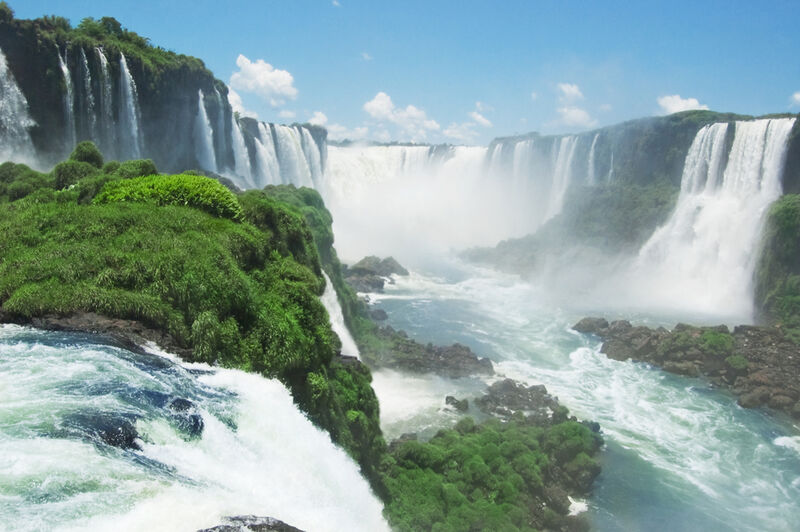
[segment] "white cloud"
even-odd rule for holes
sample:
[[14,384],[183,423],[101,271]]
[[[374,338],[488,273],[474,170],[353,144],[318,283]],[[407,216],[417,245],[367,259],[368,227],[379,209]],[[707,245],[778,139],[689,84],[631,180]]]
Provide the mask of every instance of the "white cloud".
[[533,91],[530,96],[531,96],[531,100],[534,101],[538,99],[538,95],[537,92]]
[[383,122],[389,122],[398,126],[403,134],[414,140],[421,140],[425,139],[429,131],[436,131],[440,129],[440,125],[434,120],[428,118],[425,111],[412,105],[402,108],[396,108],[390,96],[384,92],[378,92],[374,98],[363,105],[363,109],[374,119]]
[[296,113],[294,111],[288,110],[281,110],[278,114],[280,118],[290,120],[290,119],[294,119],[296,117]]
[[791,98],[793,105],[800,105],[800,91],[796,92],[791,96]]
[[473,122],[465,122],[461,123],[451,123],[448,127],[443,130],[443,134],[448,137],[455,140],[466,143],[471,142],[477,137],[477,133],[475,130],[476,124]]
[[366,138],[369,132],[368,127],[364,126],[356,127],[352,129],[346,127],[339,124],[330,124],[325,127],[328,131],[328,137],[332,140],[362,140]]
[[341,5],[339,1],[337,0],[332,0],[332,5],[336,7],[341,7]]
[[311,117],[306,121],[310,124],[320,126],[325,126],[328,120],[326,115],[320,111],[315,111]]
[[240,91],[254,93],[268,100],[273,107],[283,105],[287,99],[296,99],[298,92],[293,83],[293,76],[288,71],[275,68],[261,59],[253,62],[240,53],[236,61],[239,71],[233,73],[230,80],[230,86]]
[[253,118],[258,119],[257,113],[247,110],[244,106],[240,95],[231,88],[229,86],[228,91],[228,100],[231,107],[233,111],[239,113],[240,116]]
[[361,52],[361,56],[364,61],[371,61],[373,58],[369,53],[365,52]]
[[602,104],[601,106],[600,104],[599,110],[602,112],[607,112],[612,110],[612,106],[609,104]]
[[701,105],[696,98],[681,98],[680,94],[662,96],[657,99],[658,104],[663,112],[663,114],[671,114],[683,111],[692,110],[708,110],[708,105]]
[[563,83],[558,83],[557,87],[559,94],[559,99],[562,103],[571,102],[581,100],[585,97],[577,84]]
[[490,121],[477,111],[473,111],[468,114],[476,123],[485,127],[492,127],[492,123]]
[[572,106],[565,106],[563,107],[557,108],[560,118],[559,122],[564,125],[580,127],[591,127],[597,124],[597,121],[591,117],[587,111],[578,107]]

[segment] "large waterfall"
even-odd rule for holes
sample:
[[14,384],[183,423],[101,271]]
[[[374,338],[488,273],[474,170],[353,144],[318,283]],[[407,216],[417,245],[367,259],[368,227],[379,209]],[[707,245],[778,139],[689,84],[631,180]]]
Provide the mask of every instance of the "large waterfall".
[[76,125],[74,105],[74,88],[71,73],[67,61],[66,48],[63,57],[57,48],[59,64],[63,77],[65,88],[65,92],[63,96],[63,104],[65,116],[65,139],[67,152],[70,152],[76,143]]
[[217,164],[215,154],[213,136],[213,132],[205,107],[203,90],[198,90],[198,110],[194,125],[193,133],[196,151],[198,160],[204,169],[217,172]]
[[135,82],[130,73],[125,56],[121,52],[120,57],[120,97],[121,102],[120,113],[120,121],[124,142],[123,147],[127,149],[127,158],[141,158],[143,146],[142,143],[140,125],[141,120],[138,99],[138,94]]
[[[737,121],[733,127],[723,123],[705,126],[697,134],[686,157],[680,193],[674,212],[665,225],[659,228],[642,248],[636,266],[637,276],[650,286],[644,291],[659,304],[680,308],[689,306],[700,312],[727,311],[733,316],[750,317],[752,282],[758,244],[766,209],[782,192],[781,175],[787,147],[787,140],[795,118]],[[726,137],[733,133],[733,140],[730,151],[726,154]]]
[[[19,531],[50,530],[196,530],[220,524],[224,516],[252,514],[277,518],[305,530],[389,530],[381,515],[382,506],[360,474],[357,464],[297,409],[288,390],[279,382],[239,371],[199,365],[185,365],[168,355],[137,353],[99,343],[90,335],[47,332],[0,324],[0,390],[4,391],[0,414],[0,486],[3,502],[0,506],[0,528]],[[108,445],[117,433],[125,448]],[[138,438],[128,442],[124,433]]]
[[0,49],[0,158],[4,161],[11,161],[33,163],[34,150],[28,129],[36,124],[28,115],[28,104],[24,96],[18,87],[13,75],[8,66],[4,53]]
[[101,125],[99,138],[95,139],[98,146],[105,154],[109,158],[115,157],[117,152],[117,140],[116,128],[114,118],[114,108],[112,83],[108,61],[102,49],[98,47],[95,51],[100,63],[100,68],[101,75],[100,79],[99,104],[100,121]]

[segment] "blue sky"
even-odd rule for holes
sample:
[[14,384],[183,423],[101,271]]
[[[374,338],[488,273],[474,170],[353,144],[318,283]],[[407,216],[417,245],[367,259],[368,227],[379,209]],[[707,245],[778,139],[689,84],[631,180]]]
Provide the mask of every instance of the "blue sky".
[[714,110],[753,114],[800,111],[800,1],[703,1],[688,2],[422,1],[234,1],[8,0],[18,18],[55,14],[67,17],[76,26],[83,17],[111,16],[159,46],[201,58],[217,77],[233,86],[245,110],[269,122],[313,121],[326,125],[333,137],[365,137],[370,139],[485,144],[495,137],[533,131],[548,133],[577,132],[640,117],[700,106]]

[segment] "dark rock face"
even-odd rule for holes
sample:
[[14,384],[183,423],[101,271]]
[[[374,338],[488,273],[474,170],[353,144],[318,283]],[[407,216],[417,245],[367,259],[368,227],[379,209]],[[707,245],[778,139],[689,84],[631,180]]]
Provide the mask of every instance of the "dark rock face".
[[197,532],[240,532],[244,531],[261,532],[303,532],[303,531],[284,522],[270,517],[263,517],[248,515],[246,516],[238,516],[226,517],[224,523],[210,528],[200,530]]
[[199,438],[202,434],[204,427],[202,416],[195,411],[195,406],[192,402],[182,398],[174,398],[169,405],[170,414],[171,419],[177,428],[189,436],[189,438]]
[[369,256],[364,258],[352,266],[343,270],[343,275],[347,283],[357,292],[369,293],[382,292],[387,278],[394,274],[404,276],[409,274],[408,270],[403,267],[392,257],[381,259],[375,256]]
[[369,312],[370,318],[375,321],[384,321],[388,319],[388,316],[385,310],[381,309],[371,309]]
[[469,407],[469,403],[467,399],[460,400],[452,396],[446,396],[445,401],[446,405],[453,407],[454,409],[462,412],[466,412]]
[[549,395],[544,385],[532,385],[528,387],[521,383],[508,379],[504,379],[489,386],[486,394],[474,401],[480,410],[488,414],[504,419],[508,419],[518,412],[522,412],[527,416],[542,421],[549,419],[559,410],[558,400]]
[[123,449],[141,449],[136,441],[138,434],[130,417],[118,414],[105,412],[84,412],[74,414],[67,418],[64,423],[68,429],[78,431],[99,442]]
[[573,327],[576,331],[596,335],[604,341],[601,351],[614,360],[635,360],[650,363],[672,373],[693,377],[703,376],[716,385],[728,387],[737,397],[740,405],[747,408],[766,406],[800,419],[800,347],[791,341],[777,328],[757,326],[737,326],[731,333],[726,326],[701,327],[679,324],[671,331],[631,325],[628,321],[615,321],[610,324],[602,318],[584,318]]

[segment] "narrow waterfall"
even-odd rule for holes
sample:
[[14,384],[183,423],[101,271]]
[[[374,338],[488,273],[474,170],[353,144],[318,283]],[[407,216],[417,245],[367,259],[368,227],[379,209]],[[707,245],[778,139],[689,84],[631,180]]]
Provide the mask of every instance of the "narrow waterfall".
[[204,170],[218,172],[213,141],[213,131],[205,108],[203,91],[198,89],[198,111],[194,122],[193,131],[194,142],[198,161]]
[[34,149],[28,129],[36,124],[28,115],[28,104],[7,64],[5,54],[0,49],[0,160],[5,161],[11,161],[31,163],[34,156]]
[[572,164],[578,137],[574,136],[568,136],[560,138],[559,142],[553,145],[553,158],[554,162],[553,166],[552,183],[546,208],[544,217],[542,221],[546,221],[561,212],[566,192],[571,182]]
[[59,65],[62,72],[65,88],[65,92],[63,102],[65,121],[65,132],[66,152],[68,153],[72,151],[76,143],[76,124],[74,106],[74,88],[70,71],[67,62],[67,51],[65,47],[63,58],[57,47],[57,53],[59,61]]
[[214,90],[219,109],[216,115],[213,127],[214,135],[214,145],[217,161],[217,168],[221,171],[228,166],[227,155],[229,147],[227,141],[228,137],[225,130],[225,112],[229,107],[228,103],[222,96],[216,86]]
[[116,127],[114,117],[114,109],[112,79],[110,74],[108,61],[101,48],[97,47],[95,51],[99,59],[101,69],[100,90],[99,94],[100,122],[100,133],[99,146],[107,158],[116,158],[118,152]]
[[97,120],[95,108],[95,101],[92,86],[92,79],[87,57],[83,48],[80,48],[81,68],[81,73],[83,93],[82,104],[82,113],[87,127],[85,132],[93,141],[97,142],[99,138],[97,128]]
[[304,158],[307,161],[312,181],[317,188],[321,182],[323,169],[320,150],[309,131],[305,127],[299,126],[297,128],[301,136],[301,141]]
[[126,157],[137,159],[142,157],[142,152],[143,148],[141,136],[140,125],[141,120],[138,101],[138,95],[136,85],[129,71],[126,59],[124,54],[120,53],[120,100],[122,103],[120,110],[120,122],[123,144],[123,149]]
[[255,138],[257,167],[258,169],[258,180],[257,187],[262,188],[267,185],[275,185],[281,183],[280,168],[275,149],[275,143],[271,132],[271,128],[263,122],[259,122],[258,125],[259,136]]
[[640,251],[636,266],[640,274],[653,279],[653,296],[676,305],[690,301],[698,311],[725,309],[742,318],[749,318],[751,313],[752,278],[755,265],[756,251],[766,209],[782,193],[781,177],[789,133],[794,123],[794,118],[736,121],[733,141],[725,167],[722,171],[727,124],[715,124],[702,128],[697,134],[686,157],[679,198],[674,212],[665,225],[657,229]]
[[[389,528],[381,515],[382,505],[345,451],[335,446],[327,433],[315,427],[295,405],[289,392],[280,382],[254,374],[197,364],[187,365],[165,353],[138,353],[98,343],[90,335],[48,332],[11,325],[0,325],[0,386],[3,391],[0,466],[3,472],[3,502],[0,506],[0,521],[7,530],[198,530],[220,524],[225,515],[254,515],[275,517],[303,530],[339,531],[344,530],[384,531]],[[135,450],[112,447],[97,432],[109,427],[128,427],[137,437]]]
[[232,113],[231,118],[231,142],[233,147],[235,166],[235,172],[237,176],[243,178],[245,187],[243,188],[257,188],[252,177],[249,153],[247,149],[243,135],[236,117]]
[[290,183],[300,186],[314,187],[311,170],[302,147],[300,134],[294,127],[275,124],[276,146],[276,150],[280,165],[282,178],[284,183]]
[[360,354],[357,346],[345,323],[341,306],[338,299],[336,291],[328,275],[324,271],[322,272],[326,282],[325,289],[323,294],[321,300],[329,315],[331,327],[335,333],[339,336],[342,345],[341,350],[342,355],[352,356],[360,359]]
[[594,185],[596,181],[595,156],[595,149],[599,134],[595,134],[592,141],[589,154],[587,166],[587,179],[586,181],[588,185]]

